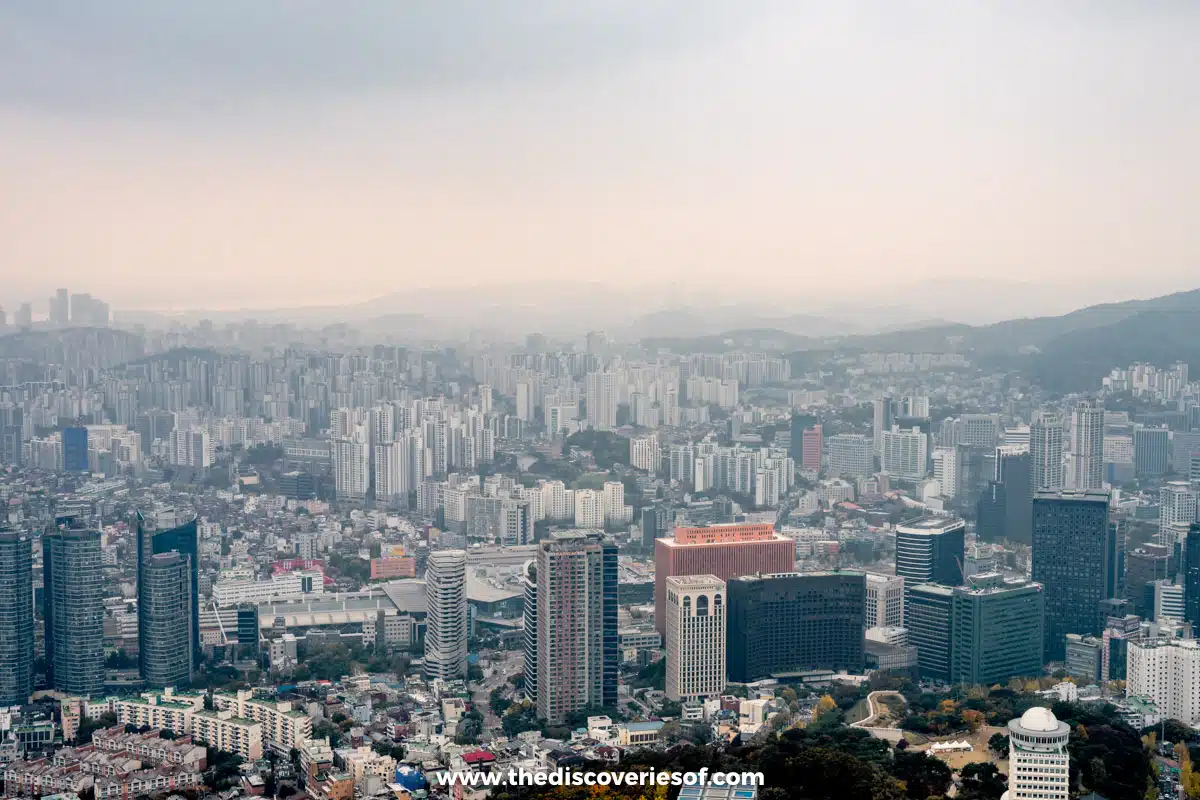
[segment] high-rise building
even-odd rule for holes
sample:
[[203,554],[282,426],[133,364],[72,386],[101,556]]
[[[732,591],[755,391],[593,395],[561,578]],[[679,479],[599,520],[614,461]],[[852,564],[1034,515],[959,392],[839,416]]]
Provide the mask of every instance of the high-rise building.
[[789,433],[789,454],[796,464],[803,464],[805,452],[804,447],[804,431],[811,428],[817,424],[817,418],[810,414],[804,414],[793,411],[790,418]]
[[1002,429],[999,416],[995,414],[965,414],[960,417],[960,423],[962,427],[961,443],[969,446],[990,449],[996,447],[999,442]]
[[962,572],[965,553],[965,521],[950,517],[927,517],[899,525],[896,529],[896,574],[905,579],[906,585],[933,583],[949,586],[959,585],[964,581]]
[[883,433],[892,430],[895,421],[896,411],[894,400],[890,395],[886,395],[873,401],[873,440],[876,451],[881,453],[883,446]]
[[1156,638],[1128,642],[1126,686],[1127,696],[1149,698],[1163,717],[1181,721],[1188,726],[1200,723],[1200,640]]
[[658,436],[653,434],[644,436],[632,437],[630,441],[630,467],[648,472],[652,475],[658,472],[660,450]]
[[682,575],[714,575],[725,582],[737,576],[761,573],[791,573],[795,563],[795,542],[777,533],[772,523],[724,524],[703,527],[677,527],[672,537],[655,540],[655,621],[661,635],[665,635],[665,582],[668,577]]
[[[138,537],[137,548],[138,566],[139,630],[145,630],[143,610],[146,604],[143,598],[141,572],[152,556],[161,553],[177,552],[187,559],[190,573],[189,589],[191,596],[189,606],[191,618],[191,641],[193,650],[192,663],[197,665],[201,660],[201,644],[199,628],[199,555],[198,520],[194,517],[188,522],[177,524],[178,516],[174,508],[157,509],[149,518],[138,512]],[[139,655],[140,669],[144,677],[146,669],[145,658]]]
[[1156,477],[1166,474],[1170,466],[1172,455],[1169,429],[1165,427],[1139,427],[1134,430],[1134,469],[1137,477]]
[[1064,487],[1063,455],[1063,423],[1060,415],[1050,412],[1041,412],[1034,417],[1030,427],[1030,482],[1031,491],[1055,491]]
[[143,667],[142,675],[148,686],[162,688],[186,685],[191,680],[194,668],[190,626],[186,622],[191,617],[191,570],[189,557],[175,550],[151,555],[141,571],[139,585],[139,603],[145,605],[139,609],[139,623],[145,626],[139,630],[141,660]]
[[1041,675],[1043,666],[1043,625],[1044,603],[1043,588],[1038,584],[1025,581],[1006,581],[997,573],[986,573],[970,577],[967,586],[955,587],[952,598],[950,682],[984,686],[1005,682],[1014,676],[1036,677]]
[[905,626],[908,632],[908,645],[917,647],[918,671],[921,678],[948,682],[950,677],[952,648],[953,588],[933,583],[924,583],[915,585],[906,585],[905,610]]
[[723,693],[726,679],[726,583],[711,575],[696,576],[674,576],[667,579],[666,619],[666,694],[673,701],[714,697]]
[[821,669],[860,672],[864,665],[864,605],[866,589],[865,573],[856,571],[823,572],[749,575],[728,580],[728,638],[727,655],[729,680],[736,682],[750,682],[776,675]]
[[537,583],[537,714],[552,724],[559,724],[572,712],[595,707],[616,705],[621,640],[618,631],[618,573],[616,545],[601,534],[570,531],[555,534],[538,544],[536,569]]
[[67,523],[44,535],[43,540],[45,646],[51,685],[57,690],[80,696],[100,696],[104,688],[104,623],[103,562],[100,531],[72,527]]
[[1009,769],[1008,790],[1001,800],[1068,800],[1070,793],[1068,741],[1070,737],[1070,727],[1057,719],[1051,711],[1042,707],[1035,707],[1028,710],[1018,719],[1008,722],[1009,737]]
[[919,480],[927,474],[928,460],[928,435],[918,428],[902,429],[895,424],[891,429],[882,432],[881,459],[881,471],[896,479]]
[[616,374],[611,372],[591,372],[586,375],[586,413],[589,426],[598,430],[611,430],[616,428],[617,396],[616,391]]
[[26,704],[33,691],[34,629],[31,540],[27,534],[14,530],[0,529],[0,708]]
[[1032,513],[1031,472],[1030,455],[1027,449],[1005,445],[996,449],[996,461],[995,480],[1003,485],[1004,511],[1003,536],[1011,542],[1029,545],[1031,539]]
[[1188,481],[1172,481],[1159,488],[1159,534],[1157,543],[1165,547],[1173,547],[1177,542],[1181,543],[1180,532],[1185,536],[1189,526],[1197,521],[1197,492]]
[[523,672],[522,679],[525,696],[536,703],[538,682],[537,677],[538,659],[537,590],[537,581],[536,562],[531,560],[522,566],[522,580],[524,592],[523,621]]
[[533,543],[534,535],[534,522],[530,500],[505,499],[500,501],[499,520],[499,535],[500,543],[505,546],[519,546]]
[[816,425],[810,428],[806,428],[802,433],[802,459],[799,464],[805,471],[819,472],[821,467],[822,449],[822,425]]
[[88,472],[88,429],[82,425],[64,428],[62,432],[63,452],[63,467],[65,472]]
[[1125,569],[1123,587],[1123,596],[1131,602],[1134,613],[1145,618],[1151,618],[1154,612],[1153,599],[1153,590],[1146,587],[1157,581],[1170,579],[1176,572],[1173,555],[1173,548],[1148,543],[1125,554]]
[[904,627],[904,592],[905,582],[904,577],[871,573],[866,573],[864,616],[864,628],[883,627]]
[[1184,544],[1183,553],[1184,566],[1183,571],[1184,598],[1185,608],[1184,615],[1186,621],[1191,623],[1194,631],[1200,630],[1200,523],[1193,523],[1190,527]]
[[1072,436],[1073,472],[1071,484],[1073,488],[1080,490],[1098,490],[1103,488],[1104,468],[1104,410],[1095,401],[1080,401],[1072,413]]
[[466,589],[466,550],[441,550],[429,554],[425,577],[427,608],[427,623],[425,643],[425,672],[427,677],[448,680],[465,678],[467,670],[468,632]]
[[656,539],[666,536],[669,519],[668,509],[664,505],[643,506],[640,519],[642,537],[641,539],[643,548],[653,548]]
[[848,476],[861,477],[874,473],[874,450],[871,441],[864,436],[856,434],[838,434],[828,438],[829,450],[828,472],[832,477]]
[[1066,633],[1100,634],[1103,626],[1098,616],[1099,602],[1106,599],[1113,551],[1110,540],[1115,534],[1108,520],[1109,493],[1100,491],[1038,492],[1033,498],[1032,579],[1043,585],[1045,592],[1045,656],[1047,660],[1062,660]]
[[956,446],[949,447],[936,447],[932,455],[933,473],[934,479],[939,482],[940,496],[946,499],[953,499],[958,496],[960,487],[960,479],[962,471],[961,456],[961,450]]
[[340,500],[356,501],[366,498],[370,484],[371,464],[370,456],[371,450],[368,440],[366,426],[358,425],[349,437],[336,439],[331,444],[336,496]]

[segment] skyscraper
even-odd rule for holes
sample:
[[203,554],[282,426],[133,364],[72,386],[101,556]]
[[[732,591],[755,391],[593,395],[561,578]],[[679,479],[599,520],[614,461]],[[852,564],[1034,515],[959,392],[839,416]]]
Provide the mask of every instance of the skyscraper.
[[63,452],[63,466],[65,472],[88,472],[88,428],[81,426],[65,427],[62,432]]
[[679,575],[713,575],[725,581],[737,576],[759,573],[791,573],[795,563],[795,543],[775,532],[773,523],[758,524],[724,524],[701,527],[676,528],[673,537],[656,539],[655,547],[655,622],[660,634],[665,636],[665,582],[668,577]]
[[1043,586],[1026,581],[1005,581],[1000,574],[991,573],[972,576],[966,586],[955,588],[952,597],[950,683],[964,683],[973,685],[1003,683],[1014,676],[1036,677],[1041,675],[1043,666],[1043,627],[1044,605]]
[[904,578],[906,585],[933,583],[949,586],[960,585],[963,580],[962,570],[964,555],[965,521],[949,517],[927,517],[912,522],[898,525],[896,529],[896,575]]
[[190,558],[175,551],[151,555],[140,574],[140,594],[139,623],[145,625],[140,630],[140,648],[143,678],[149,686],[158,688],[180,686],[191,681],[194,665],[190,626],[186,623],[191,617],[191,604],[192,600]]
[[779,674],[818,669],[861,671],[864,663],[864,608],[866,589],[865,573],[856,571],[831,571],[827,572],[749,575],[728,580],[728,673],[730,681],[749,682]]
[[1153,428],[1139,427],[1134,430],[1134,472],[1140,477],[1156,477],[1164,474],[1169,470],[1172,454],[1169,429],[1162,427]]
[[618,601],[617,546],[601,534],[570,531],[555,534],[538,544],[536,569],[537,583],[537,714],[552,724],[560,724],[571,712],[616,704],[620,651],[620,642],[617,625]]
[[891,395],[884,395],[883,397],[877,398],[873,401],[873,440],[876,452],[882,453],[883,445],[883,432],[892,430],[895,420],[895,404]]
[[522,571],[524,595],[523,618],[523,646],[524,652],[522,681],[525,696],[536,703],[538,681],[537,676],[538,655],[537,642],[537,586],[536,563],[530,560],[523,565]]
[[1003,537],[1015,543],[1027,544],[1031,541],[1032,507],[1030,456],[1028,450],[1018,446],[1001,446],[996,449],[996,459],[995,480],[1003,484],[1004,513]]
[[1184,557],[1183,580],[1184,588],[1185,620],[1193,624],[1193,630],[1200,630],[1200,523],[1193,523],[1190,527],[1184,545]]
[[80,696],[99,696],[104,689],[104,607],[101,535],[99,531],[71,527],[65,522],[43,537],[45,646],[51,684],[57,690]]
[[591,372],[586,375],[586,413],[589,426],[598,430],[613,430],[616,426],[617,399],[616,388],[616,374],[611,372]]
[[[148,520],[142,513],[138,512],[138,569],[139,631],[146,630],[143,609],[147,606],[143,594],[141,572],[154,554],[176,552],[187,559],[190,573],[190,600],[189,604],[191,624],[190,642],[193,650],[192,663],[199,664],[201,660],[201,650],[199,626],[199,550],[197,518],[193,517],[190,521],[179,525],[176,511],[172,508],[157,509]],[[139,658],[141,674],[145,677],[146,666],[144,657],[140,654]]]
[[1063,425],[1061,416],[1052,412],[1042,412],[1035,415],[1030,427],[1030,481],[1031,491],[1054,491],[1064,487],[1063,460]]
[[948,682],[951,668],[953,603],[954,589],[940,584],[928,583],[909,586],[906,582],[905,605],[905,625],[908,631],[908,644],[917,648],[918,670],[921,678]]
[[425,672],[427,677],[448,680],[465,678],[467,670],[468,628],[466,590],[466,550],[441,550],[429,554],[425,577],[427,606],[427,626],[425,642]]
[[1038,492],[1033,498],[1032,579],[1045,588],[1045,656],[1047,660],[1061,660],[1064,656],[1066,633],[1100,634],[1099,603],[1106,598],[1113,549],[1109,538],[1116,535],[1108,520],[1109,493],[1100,491]]
[[910,480],[919,480],[928,473],[928,435],[918,428],[902,429],[896,424],[890,430],[882,431],[881,458],[881,471],[892,477]]
[[726,679],[726,611],[725,582],[711,575],[697,576],[674,576],[667,579],[666,662],[666,693],[671,700],[698,699],[717,696],[724,691]]
[[33,690],[34,630],[31,541],[27,534],[13,530],[0,529],[0,708],[27,703]]
[[821,425],[815,425],[810,428],[806,428],[802,433],[802,458],[799,464],[805,471],[819,472],[821,467],[823,430]]
[[1087,400],[1079,402],[1072,414],[1072,440],[1073,466],[1072,487],[1081,490],[1097,490],[1103,488],[1104,468],[1104,409],[1093,401]]

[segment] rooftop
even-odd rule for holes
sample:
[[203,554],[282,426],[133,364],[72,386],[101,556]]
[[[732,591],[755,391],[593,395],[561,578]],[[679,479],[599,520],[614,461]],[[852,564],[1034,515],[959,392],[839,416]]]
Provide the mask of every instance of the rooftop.
[[901,524],[897,526],[897,532],[943,532],[965,527],[965,521],[955,517],[931,517],[919,518],[911,522]]

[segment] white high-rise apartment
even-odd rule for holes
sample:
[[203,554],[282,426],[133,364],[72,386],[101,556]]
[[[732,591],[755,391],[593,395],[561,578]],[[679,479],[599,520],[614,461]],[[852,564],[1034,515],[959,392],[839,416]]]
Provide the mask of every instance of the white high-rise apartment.
[[1126,696],[1149,698],[1163,716],[1192,725],[1200,724],[1200,640],[1155,639],[1129,642]]
[[366,497],[370,476],[370,449],[367,439],[367,431],[365,425],[356,425],[349,438],[335,439],[332,443],[333,465],[336,495],[339,500],[360,500]]
[[828,466],[830,475],[834,477],[850,476],[861,477],[874,473],[874,448],[871,441],[859,434],[838,434],[828,438],[829,454]]
[[1159,489],[1159,543],[1169,547],[1173,545],[1177,536],[1176,531],[1184,530],[1197,519],[1197,493],[1188,481],[1172,481]]
[[1072,452],[1074,456],[1072,480],[1072,489],[1103,489],[1104,461],[1104,410],[1093,401],[1081,401],[1072,413]]
[[406,442],[388,442],[377,443],[374,451],[375,465],[375,496],[378,501],[390,505],[400,505],[407,495],[409,461]]
[[442,550],[429,554],[426,574],[427,624],[425,644],[425,672],[427,677],[451,680],[465,677],[467,670],[468,620],[465,580],[466,572],[466,550]]
[[725,583],[714,575],[672,576],[666,579],[666,694],[674,701],[718,696],[724,691],[726,676],[726,620]]
[[603,492],[595,490],[581,489],[574,491],[574,514],[575,526],[579,528],[588,528],[603,529],[605,522],[604,511]]
[[613,430],[616,426],[617,397],[616,392],[616,375],[611,372],[593,372],[586,375],[586,410],[588,423],[591,428],[601,430]]
[[961,471],[961,453],[957,447],[936,447],[932,455],[934,479],[939,482],[941,498],[951,499],[957,496]]
[[1036,415],[1030,427],[1030,469],[1031,487],[1032,491],[1047,490],[1059,490],[1064,488],[1063,449],[1063,422],[1061,416],[1052,412],[1042,412]]
[[516,416],[523,421],[532,421],[535,404],[533,386],[531,382],[525,381],[521,381],[516,384]]
[[864,607],[864,627],[868,629],[874,627],[904,627],[904,578],[900,576],[871,573],[866,573],[866,587]]
[[881,468],[883,472],[894,477],[915,480],[922,478],[926,475],[926,464],[928,457],[928,437],[918,428],[903,430],[894,425],[891,430],[882,432]]
[[633,468],[648,472],[652,475],[658,471],[659,455],[659,444],[657,435],[650,435],[630,438],[630,464]]
[[1050,710],[1040,707],[1028,709],[1020,718],[1009,721],[1009,788],[1001,800],[1066,800],[1069,796],[1069,755],[1067,747],[1070,733],[1069,725],[1058,720]]

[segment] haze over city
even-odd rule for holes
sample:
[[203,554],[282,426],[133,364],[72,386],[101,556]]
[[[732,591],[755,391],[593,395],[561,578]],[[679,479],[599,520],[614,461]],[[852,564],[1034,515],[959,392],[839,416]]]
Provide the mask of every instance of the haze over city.
[[103,294],[116,309],[262,309],[353,303],[420,288],[476,290],[519,285],[533,304],[563,303],[561,284],[591,283],[599,305],[606,287],[642,294],[645,308],[770,299],[778,308],[818,312],[830,301],[941,305],[948,320],[993,321],[1193,288],[1199,248],[1189,212],[1200,200],[1200,85],[1194,35],[1200,7],[1188,2],[1128,3],[712,2],[338,3],[222,0],[178,6],[140,0],[100,5],[21,0],[0,6],[0,244],[1,298],[9,308],[67,285]]

